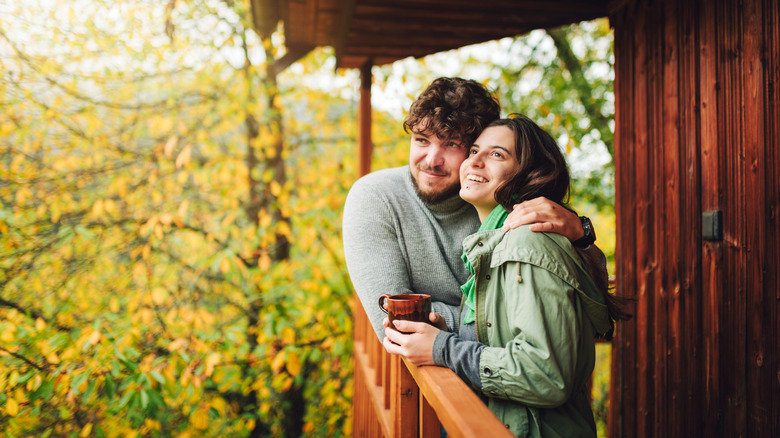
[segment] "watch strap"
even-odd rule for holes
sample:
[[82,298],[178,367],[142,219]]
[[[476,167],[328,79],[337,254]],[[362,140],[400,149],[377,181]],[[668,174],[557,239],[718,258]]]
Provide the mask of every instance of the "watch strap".
[[579,216],[581,221],[584,233],[583,237],[572,242],[572,245],[579,248],[585,248],[589,246],[595,242],[596,238],[594,229],[592,223],[589,218],[584,216]]

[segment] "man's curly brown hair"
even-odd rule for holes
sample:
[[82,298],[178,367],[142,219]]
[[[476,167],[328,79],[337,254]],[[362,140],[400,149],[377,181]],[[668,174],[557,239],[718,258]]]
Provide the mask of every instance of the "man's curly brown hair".
[[500,114],[500,106],[495,96],[483,85],[473,80],[443,77],[435,80],[426,88],[412,105],[409,113],[404,122],[404,130],[408,133],[416,131],[458,141],[467,148],[474,142],[481,132],[490,122],[499,118]]

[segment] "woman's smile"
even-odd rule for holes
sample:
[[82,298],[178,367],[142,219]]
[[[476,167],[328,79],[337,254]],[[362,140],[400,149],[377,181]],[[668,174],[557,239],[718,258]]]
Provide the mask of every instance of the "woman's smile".
[[466,177],[467,180],[474,181],[479,183],[483,183],[488,182],[488,180],[480,176],[472,174],[467,174]]

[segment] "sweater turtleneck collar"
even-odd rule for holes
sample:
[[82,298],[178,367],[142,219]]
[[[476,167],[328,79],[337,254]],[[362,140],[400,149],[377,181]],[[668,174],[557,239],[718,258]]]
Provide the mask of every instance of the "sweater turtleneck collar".
[[431,211],[436,214],[448,214],[457,212],[465,207],[471,207],[471,205],[466,202],[457,194],[444,200],[434,203],[428,203],[419,198],[416,192],[412,179],[411,173],[409,170],[406,177],[407,188],[424,205]]

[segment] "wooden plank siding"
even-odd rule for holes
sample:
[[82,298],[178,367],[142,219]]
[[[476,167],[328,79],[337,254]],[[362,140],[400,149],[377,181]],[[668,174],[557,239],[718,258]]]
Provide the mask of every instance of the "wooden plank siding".
[[[618,290],[637,299],[634,320],[619,325],[613,352],[609,436],[780,436],[780,354],[780,273],[780,155],[777,142],[780,135],[780,14],[777,0],[631,0],[609,16],[615,32],[617,274]],[[702,212],[723,211],[723,241],[702,240]]]

